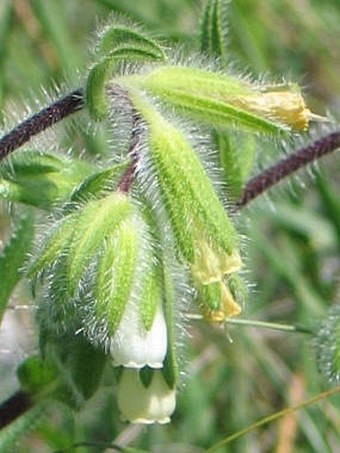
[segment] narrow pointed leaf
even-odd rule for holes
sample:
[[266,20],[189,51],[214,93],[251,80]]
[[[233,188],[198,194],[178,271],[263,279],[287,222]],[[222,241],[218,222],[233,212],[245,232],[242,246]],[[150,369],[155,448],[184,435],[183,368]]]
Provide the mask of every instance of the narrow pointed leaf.
[[101,38],[99,46],[99,52],[105,56],[125,47],[137,50],[140,49],[141,51],[146,53],[155,60],[165,60],[165,55],[161,46],[155,41],[141,33],[141,32],[123,25],[115,25],[108,28]]
[[20,218],[14,231],[10,239],[4,248],[0,256],[0,323],[4,313],[8,300],[14,288],[24,274],[23,270],[23,266],[25,263],[32,244],[34,233],[33,218],[34,220],[33,214],[31,210],[27,210],[25,214]]
[[213,56],[218,56],[224,64],[227,62],[227,41],[228,19],[228,8],[229,0],[208,0],[203,11],[200,26],[200,39],[201,51],[209,54]]
[[117,180],[127,167],[130,161],[126,159],[126,161],[105,169],[94,174],[85,179],[73,192],[70,198],[70,203],[76,203],[88,201],[98,198],[100,198],[108,194],[108,192],[112,192],[116,188]]
[[221,166],[224,172],[224,179],[227,184],[228,193],[233,200],[237,200],[252,169],[255,153],[255,147],[256,143],[253,135],[245,133],[238,133],[232,130],[215,130],[213,133],[213,140],[219,153]]
[[149,61],[158,60],[159,56],[155,53],[149,47],[133,46],[133,44],[123,44],[119,47],[110,51],[109,55],[105,57],[100,61],[94,65],[89,74],[86,84],[86,100],[90,113],[94,119],[100,121],[106,117],[108,110],[108,106],[105,95],[105,87],[106,83],[113,73],[115,68],[120,62],[129,60],[142,62]]
[[86,177],[90,175],[93,171],[90,165],[83,161],[74,158],[58,157],[30,150],[28,151],[19,152],[6,161],[5,165],[0,170],[0,176],[4,177],[0,181],[0,197],[13,201],[19,202],[30,205],[36,206],[42,209],[48,209],[66,200],[77,185]]

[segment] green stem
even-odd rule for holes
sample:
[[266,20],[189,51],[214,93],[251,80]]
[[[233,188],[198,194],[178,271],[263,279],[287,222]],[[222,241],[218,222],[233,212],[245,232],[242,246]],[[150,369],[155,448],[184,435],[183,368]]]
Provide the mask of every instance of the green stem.
[[319,401],[325,398],[333,395],[340,392],[340,386],[336,387],[321,393],[294,406],[286,408],[273,414],[263,418],[244,429],[241,430],[227,437],[205,451],[209,453],[215,451],[229,443],[254,430],[264,425],[274,421],[280,418],[296,411],[307,407],[314,404]]
[[[230,318],[223,321],[227,324],[242,325],[240,326],[255,327],[264,328],[274,330],[288,332],[296,332],[308,334],[312,335],[314,332],[312,329],[302,326],[286,324],[275,323],[244,319]],[[191,320],[199,320],[203,319],[203,316],[199,314],[187,314],[187,317]]]
[[238,319],[226,319],[225,322],[227,324],[234,324],[246,326],[265,328],[269,329],[274,330],[289,332],[298,332],[308,334],[314,334],[313,330],[302,326],[286,324],[275,323],[259,321],[254,320]]

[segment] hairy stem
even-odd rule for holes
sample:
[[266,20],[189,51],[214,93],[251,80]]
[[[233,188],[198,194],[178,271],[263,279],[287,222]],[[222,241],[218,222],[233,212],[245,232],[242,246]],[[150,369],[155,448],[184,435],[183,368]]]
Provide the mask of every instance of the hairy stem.
[[248,181],[236,205],[239,209],[245,206],[251,201],[263,193],[286,177],[289,176],[299,169],[307,165],[340,147],[340,131],[336,131],[317,140],[305,147],[301,148],[294,153],[265,170]]
[[84,106],[82,89],[77,89],[68,94],[64,97],[56,101],[44,109],[28,118],[9,132],[0,139],[0,160],[1,160],[24,144],[36,135],[49,128],[63,119],[82,109]]
[[138,112],[134,111],[133,112],[132,130],[128,154],[131,159],[131,161],[126,170],[122,176],[118,184],[118,189],[124,193],[128,193],[131,187],[133,180],[138,160],[138,156],[137,149],[141,139],[141,135],[140,126],[142,119]]

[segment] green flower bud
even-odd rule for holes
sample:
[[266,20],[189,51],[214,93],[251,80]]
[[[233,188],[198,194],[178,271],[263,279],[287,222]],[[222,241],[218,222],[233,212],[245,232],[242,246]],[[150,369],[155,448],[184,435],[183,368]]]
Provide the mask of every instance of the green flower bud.
[[202,69],[177,66],[163,66],[145,75],[132,77],[121,82],[144,89],[158,97],[163,101],[179,109],[185,114],[197,120],[216,126],[226,126],[231,123],[256,131],[267,133],[273,133],[290,129],[303,130],[307,129],[309,120],[320,120],[319,116],[312,114],[306,107],[303,99],[298,89],[293,85],[267,87],[254,86],[247,82],[238,78],[224,74],[215,73]]
[[[138,99],[134,98],[137,107],[148,124],[148,141],[149,149],[147,158],[150,162],[159,186],[159,190],[169,219],[180,256],[190,265],[192,276],[197,285],[208,285],[215,282],[222,282],[223,276],[237,271],[242,267],[242,263],[239,252],[239,240],[238,235],[219,199],[194,150],[181,131],[168,122],[148,105]],[[228,310],[226,316],[230,315]]]
[[68,246],[68,268],[69,288],[71,293],[75,292],[77,285],[89,262],[94,254],[98,252],[102,243],[106,237],[110,236],[123,220],[127,218],[133,211],[133,207],[128,197],[124,194],[117,192],[107,197],[87,203],[80,213],[70,242]]

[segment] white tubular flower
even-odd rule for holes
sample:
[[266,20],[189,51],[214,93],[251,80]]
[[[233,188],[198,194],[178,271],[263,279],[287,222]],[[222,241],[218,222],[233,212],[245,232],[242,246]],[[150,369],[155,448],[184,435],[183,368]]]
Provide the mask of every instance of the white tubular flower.
[[154,368],[162,368],[167,349],[167,329],[164,314],[161,304],[159,302],[151,327],[148,331],[143,324],[139,311],[135,304],[130,301],[127,304],[120,322],[111,340],[110,352],[113,359],[113,366],[123,366],[129,368],[140,368],[147,366]]
[[128,369],[124,369],[118,385],[117,399],[118,405],[121,415],[121,420],[133,423],[149,424],[156,423],[165,424],[170,422],[170,417],[175,410],[176,402],[176,395],[175,388],[169,389],[160,370],[155,371],[151,382],[148,387],[144,386],[140,379],[138,370]]

